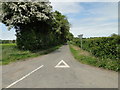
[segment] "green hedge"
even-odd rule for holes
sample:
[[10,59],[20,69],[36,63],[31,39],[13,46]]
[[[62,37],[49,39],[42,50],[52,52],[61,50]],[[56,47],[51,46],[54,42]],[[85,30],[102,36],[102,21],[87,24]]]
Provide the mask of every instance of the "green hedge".
[[[116,62],[117,62],[119,67],[118,69],[120,69],[120,36],[116,35],[116,36],[107,37],[103,37],[89,38],[85,39],[85,37],[82,41],[83,45],[82,44],[82,49],[83,49],[90,52],[95,56],[99,58],[103,61],[106,59],[108,60],[108,59],[112,61],[113,63]],[[73,41],[73,45],[74,44],[78,46],[81,47],[81,43],[79,38],[75,38]]]
[[[84,39],[82,40],[83,46],[82,47],[83,49],[88,51],[95,55],[95,56],[103,58],[118,59],[120,59],[120,43],[119,45],[120,41],[120,36],[116,36],[112,37],[106,37],[92,38]],[[80,41],[78,38],[74,40],[75,44],[80,47],[81,45]]]

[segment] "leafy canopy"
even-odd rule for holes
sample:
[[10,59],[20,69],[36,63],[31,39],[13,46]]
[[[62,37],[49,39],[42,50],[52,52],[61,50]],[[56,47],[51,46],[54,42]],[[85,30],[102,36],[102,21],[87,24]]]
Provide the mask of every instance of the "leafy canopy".
[[26,2],[28,3],[22,2],[9,2],[5,3],[6,2],[2,3],[2,10],[3,8],[2,12],[3,10],[2,17],[2,22],[7,25],[5,26],[9,26],[9,30],[10,29],[13,27],[15,27],[16,28],[29,23],[33,23],[37,21],[37,22],[42,21],[46,21],[52,19],[53,19],[52,12],[51,13],[52,7],[50,6],[50,2]]

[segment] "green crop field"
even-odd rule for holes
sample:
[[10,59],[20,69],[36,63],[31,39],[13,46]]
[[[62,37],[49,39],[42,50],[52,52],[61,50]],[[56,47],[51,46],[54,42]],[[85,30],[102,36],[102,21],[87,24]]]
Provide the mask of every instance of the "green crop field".
[[48,49],[37,52],[33,52],[20,50],[17,48],[16,44],[0,44],[1,49],[2,47],[2,52],[0,52],[1,53],[3,54],[0,54],[0,64],[4,64],[2,65],[8,64],[12,62],[14,62],[20,60],[25,60],[27,58],[36,57],[41,55],[46,54],[55,50],[59,48],[60,46],[53,47]]

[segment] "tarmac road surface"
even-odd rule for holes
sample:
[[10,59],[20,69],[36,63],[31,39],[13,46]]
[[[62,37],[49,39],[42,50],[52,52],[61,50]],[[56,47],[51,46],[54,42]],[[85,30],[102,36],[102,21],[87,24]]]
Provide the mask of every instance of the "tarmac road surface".
[[[57,50],[49,54],[34,58],[25,61],[21,61],[7,65],[4,65],[2,68],[2,87],[5,88],[118,88],[118,73],[116,72],[102,69],[87,65],[81,63],[74,59],[69,49],[69,45],[65,45],[63,46]],[[70,67],[55,67],[60,61],[65,63]]]

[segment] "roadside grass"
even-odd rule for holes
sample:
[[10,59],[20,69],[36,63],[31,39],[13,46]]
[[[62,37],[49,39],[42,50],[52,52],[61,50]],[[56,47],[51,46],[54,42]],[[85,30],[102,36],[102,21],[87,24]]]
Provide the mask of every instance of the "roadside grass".
[[86,51],[81,49],[77,46],[73,45],[69,45],[71,51],[75,59],[76,59],[80,62],[84,64],[92,65],[98,67],[104,68],[110,70],[119,71],[119,66],[117,61],[115,61],[108,59],[103,59],[97,58],[90,53]]
[[47,54],[59,48],[60,46],[61,48],[61,45],[49,48],[49,49],[38,51],[40,52],[34,52],[19,50],[16,45],[17,44],[0,44],[0,47],[2,47],[2,51],[0,55],[0,64],[3,65],[10,64],[8,63],[15,62],[20,60],[24,60],[28,58],[36,57],[42,55]]

